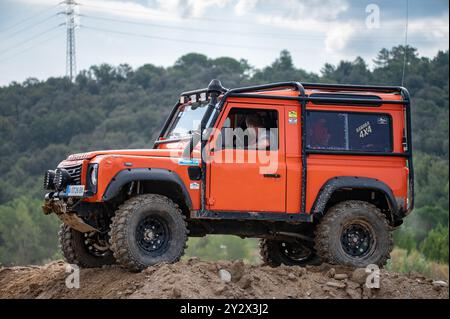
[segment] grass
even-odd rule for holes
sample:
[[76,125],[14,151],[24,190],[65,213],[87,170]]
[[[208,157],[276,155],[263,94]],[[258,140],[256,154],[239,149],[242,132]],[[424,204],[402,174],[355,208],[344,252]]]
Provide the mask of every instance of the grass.
[[427,260],[425,257],[416,250],[409,251],[399,248],[395,248],[391,254],[391,258],[386,267],[387,270],[405,274],[412,273],[418,273],[435,280],[449,280],[449,265]]

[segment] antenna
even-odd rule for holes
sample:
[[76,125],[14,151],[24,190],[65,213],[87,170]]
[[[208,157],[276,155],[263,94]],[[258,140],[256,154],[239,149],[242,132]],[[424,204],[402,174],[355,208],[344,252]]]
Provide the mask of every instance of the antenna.
[[66,56],[66,74],[72,82],[76,74],[76,57],[75,34],[75,30],[76,26],[75,17],[75,9],[78,4],[73,0],[65,0],[64,2],[66,5],[66,19],[67,33]]
[[405,72],[407,64],[407,52],[408,46],[407,48],[408,42],[408,37],[409,17],[409,0],[406,0],[406,17],[405,34],[404,53],[404,57],[402,75],[401,86],[404,86],[405,74]]

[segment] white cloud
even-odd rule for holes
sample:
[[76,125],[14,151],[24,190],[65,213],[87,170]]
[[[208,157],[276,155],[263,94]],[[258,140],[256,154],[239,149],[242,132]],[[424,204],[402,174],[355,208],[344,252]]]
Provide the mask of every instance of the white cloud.
[[201,17],[205,14],[206,10],[210,7],[215,7],[222,8],[229,3],[229,0],[201,0],[203,1],[195,0],[157,0],[157,8],[167,13],[177,13],[183,16]]
[[439,17],[419,18],[414,19],[409,22],[409,30],[412,35],[419,34],[429,39],[447,40],[448,44],[449,34],[449,13],[447,12]]
[[235,9],[239,10],[241,14],[246,13],[250,10],[256,7],[259,11],[263,11],[267,14],[269,12],[273,15],[295,20],[311,18],[318,18],[322,20],[332,20],[337,18],[341,14],[345,12],[349,9],[349,4],[347,0],[285,0],[281,1],[273,0],[238,0]]
[[[394,45],[404,44],[405,36],[405,21],[401,19],[382,21],[380,29],[371,29],[365,28],[359,25],[353,25],[355,32],[348,34],[344,31],[345,45],[335,48],[341,52],[345,51],[352,54],[368,54],[371,52],[377,52],[380,48],[385,47],[389,48]],[[449,16],[447,12],[439,16],[421,18],[417,17],[410,20],[408,28],[408,44],[418,48],[421,55],[432,56],[439,50],[443,50],[448,49],[449,43]]]
[[343,23],[336,27],[331,29],[326,33],[325,46],[327,53],[334,53],[342,51],[346,47],[348,42],[355,33],[355,28],[349,23]]
[[257,4],[259,0],[238,0],[234,8],[234,12],[239,16],[246,14],[251,10],[254,9]]

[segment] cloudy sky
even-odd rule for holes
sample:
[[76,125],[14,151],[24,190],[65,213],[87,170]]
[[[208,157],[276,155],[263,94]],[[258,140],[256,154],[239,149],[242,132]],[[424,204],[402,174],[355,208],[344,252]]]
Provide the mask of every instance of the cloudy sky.
[[[262,67],[271,63],[283,48],[291,52],[296,66],[318,73],[325,62],[336,63],[341,59],[352,60],[358,55],[370,62],[381,48],[404,44],[407,7],[409,14],[408,43],[418,49],[422,56],[434,56],[438,50],[449,50],[449,0],[329,0],[77,0],[76,58],[78,71],[103,62],[114,64],[127,63],[135,67],[148,63],[165,66],[172,65],[181,55],[191,52],[200,52],[212,57],[227,56],[246,59],[255,67]],[[44,79],[50,76],[60,76],[65,74],[66,52],[65,6],[62,0],[0,0],[0,85],[33,77]]]

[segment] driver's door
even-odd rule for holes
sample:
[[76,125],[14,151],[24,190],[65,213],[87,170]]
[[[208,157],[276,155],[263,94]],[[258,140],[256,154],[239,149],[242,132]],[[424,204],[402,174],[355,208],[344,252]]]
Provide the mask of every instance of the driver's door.
[[253,112],[262,118],[266,117],[265,121],[266,129],[270,127],[270,150],[262,149],[253,149],[234,143],[225,146],[216,139],[210,144],[215,146],[209,148],[210,163],[208,165],[206,200],[207,208],[212,211],[235,212],[286,212],[286,179],[285,142],[280,132],[284,132],[283,107],[263,104],[244,104],[231,102],[226,105],[225,111],[216,127],[222,131],[226,128],[237,129],[245,129],[244,117]]

